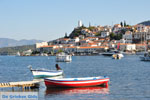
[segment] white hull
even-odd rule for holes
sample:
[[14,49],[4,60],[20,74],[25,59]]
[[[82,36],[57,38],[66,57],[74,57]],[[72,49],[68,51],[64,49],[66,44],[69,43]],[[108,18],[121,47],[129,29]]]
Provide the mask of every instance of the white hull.
[[73,60],[71,59],[56,59],[57,62],[71,62]]
[[63,71],[62,70],[56,71],[58,70],[48,70],[50,71],[42,70],[31,70],[34,77],[51,77],[58,76],[63,74]]
[[67,55],[63,53],[64,54],[60,54],[56,55],[56,61],[59,62],[68,62],[72,61],[72,59],[71,55]]

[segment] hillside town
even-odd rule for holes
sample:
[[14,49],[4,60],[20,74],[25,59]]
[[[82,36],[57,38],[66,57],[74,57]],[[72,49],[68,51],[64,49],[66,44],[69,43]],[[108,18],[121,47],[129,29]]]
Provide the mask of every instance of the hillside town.
[[134,26],[129,25],[128,26],[124,20],[124,22],[120,22],[120,24],[116,24],[112,26],[91,26],[89,23],[89,27],[85,27],[80,20],[78,23],[78,27],[74,28],[73,32],[72,32],[68,37],[66,33],[65,36],[52,41],[46,42],[36,43],[36,52],[44,54],[54,55],[58,53],[59,52],[64,52],[75,55],[88,55],[97,54],[108,51],[109,50],[116,49],[120,51],[122,51],[128,54],[135,54],[136,52],[140,52],[146,50],[148,50],[150,47],[150,26],[146,26],[141,24],[133,25]]

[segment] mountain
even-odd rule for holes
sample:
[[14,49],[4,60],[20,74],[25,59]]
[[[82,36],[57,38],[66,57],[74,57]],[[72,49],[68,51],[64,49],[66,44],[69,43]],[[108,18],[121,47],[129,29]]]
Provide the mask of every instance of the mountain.
[[140,24],[147,25],[145,26],[150,26],[150,20],[147,21],[145,21],[138,24]]
[[44,42],[41,40],[34,40],[36,39],[29,40],[25,40],[25,39],[17,41],[19,40],[17,40],[5,38],[0,38],[0,48],[5,47],[12,47],[17,46],[28,45],[32,45],[39,42]]
[[0,55],[17,55],[15,54],[19,51],[21,53],[24,51],[26,51],[30,49],[33,51],[36,50],[35,45],[23,45],[25,46],[20,46],[10,47],[6,47],[0,48]]

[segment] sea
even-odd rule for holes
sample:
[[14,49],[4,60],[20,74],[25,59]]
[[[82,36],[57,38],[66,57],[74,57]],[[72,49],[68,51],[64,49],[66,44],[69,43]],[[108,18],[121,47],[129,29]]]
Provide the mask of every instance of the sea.
[[[29,66],[32,66],[33,69],[41,68],[48,69],[55,69],[55,64],[59,64],[59,65],[64,71],[64,77],[72,78],[77,77],[85,77],[104,76],[108,76],[110,79],[109,86],[107,87],[103,87],[97,86],[93,87],[75,88],[47,88],[43,82],[40,83],[40,87],[37,89],[30,89],[24,90],[21,88],[15,87],[17,88],[0,88],[0,95],[3,94],[8,93],[9,95],[13,93],[17,93],[22,94],[24,95],[33,93],[37,94],[37,98],[32,98],[27,100],[150,100],[150,62],[140,61],[139,55],[125,55],[125,57],[119,60],[112,59],[112,57],[107,57],[100,55],[97,56],[72,56],[72,61],[70,62],[56,62],[55,60],[55,56],[23,56],[18,57],[14,56],[0,56],[0,83],[5,82],[29,81],[33,80],[33,77],[31,71],[29,70]],[[17,99],[8,99],[10,100],[25,100],[23,99],[15,98]],[[0,98],[2,100],[8,100],[4,97],[6,96]]]

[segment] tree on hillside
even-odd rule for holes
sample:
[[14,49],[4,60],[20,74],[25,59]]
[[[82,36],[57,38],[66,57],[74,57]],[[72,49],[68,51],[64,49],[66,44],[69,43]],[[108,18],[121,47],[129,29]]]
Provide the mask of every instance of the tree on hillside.
[[121,27],[123,27],[123,23],[121,21],[120,23]]
[[122,34],[126,34],[124,33],[128,30],[125,29],[124,29],[120,30],[121,35]]
[[113,40],[115,36],[114,32],[113,34],[112,32],[110,35],[110,40]]
[[74,29],[69,36],[69,38],[79,37],[77,36],[82,35],[81,31],[82,29],[86,29],[86,28],[83,24],[82,26]]
[[64,38],[68,38],[67,34],[66,32]]
[[102,33],[98,32],[94,35],[97,36],[101,36],[101,34]]
[[126,27],[126,21],[124,21],[124,27]]
[[122,39],[122,34],[120,33],[121,34],[116,34],[116,35],[113,33],[111,33],[110,36],[110,40],[118,40]]
[[87,28],[91,31],[92,31],[96,28],[93,26],[91,26]]
[[122,33],[118,34],[115,36],[115,40],[119,40],[122,39],[122,34],[120,34]]

